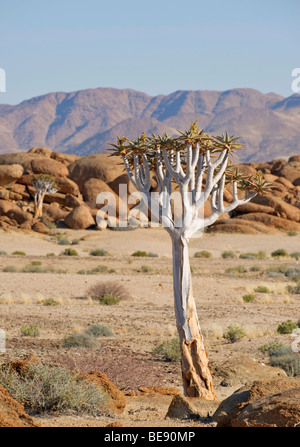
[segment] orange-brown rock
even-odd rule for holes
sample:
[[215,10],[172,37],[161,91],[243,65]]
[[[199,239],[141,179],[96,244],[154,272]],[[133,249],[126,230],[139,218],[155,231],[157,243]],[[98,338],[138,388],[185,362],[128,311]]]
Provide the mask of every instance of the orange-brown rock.
[[82,200],[78,197],[72,196],[71,194],[67,194],[65,198],[65,202],[67,207],[74,208],[78,206],[85,205],[84,201]]
[[51,175],[55,177],[64,177],[68,176],[69,172],[66,166],[63,164],[53,159],[49,158],[36,158],[38,159],[33,159],[31,162],[31,169],[34,174],[42,174]]
[[12,369],[21,375],[27,370],[30,364],[38,364],[39,362],[38,358],[32,354],[31,354],[22,359],[19,359],[13,360],[9,362],[4,363],[0,366],[0,370],[2,368],[8,368]]
[[52,152],[51,157],[52,158],[57,161],[62,163],[66,165],[66,166],[72,163],[81,157],[71,154],[66,154],[58,152]]
[[50,234],[50,230],[49,229],[44,223],[40,221],[35,221],[32,226],[32,230],[42,234]]
[[283,177],[284,177],[293,183],[294,183],[294,181],[300,177],[300,162],[298,161],[290,161],[283,166],[282,166],[277,175]]
[[0,427],[40,427],[41,425],[26,413],[23,405],[22,405],[11,397],[8,392],[4,387],[0,386]]
[[275,378],[256,381],[251,385],[247,385],[241,388],[222,402],[213,416],[214,421],[217,422],[217,427],[288,427],[295,426],[300,421],[300,377],[292,378]]
[[7,200],[0,200],[0,215],[3,215],[15,220],[20,224],[27,221],[31,221],[33,216],[29,213],[25,211],[22,210],[19,206],[14,203]]
[[41,155],[43,157],[50,158],[52,154],[52,150],[50,148],[46,147],[34,147],[27,152],[30,154],[34,154]]
[[247,204],[241,205],[234,210],[233,213],[234,215],[239,214],[244,214],[256,212],[262,212],[268,214],[274,214],[274,208],[270,206],[265,205],[252,202],[248,202]]
[[288,220],[284,218],[279,217],[263,213],[247,213],[249,214],[239,216],[238,215],[236,219],[241,220],[246,219],[249,221],[260,222],[266,225],[272,226],[275,228],[286,231],[292,231],[290,230],[300,231],[300,223]]
[[296,207],[292,205],[287,203],[279,197],[275,197],[271,195],[265,196],[257,195],[253,200],[254,204],[258,204],[262,206],[273,208],[278,216],[287,219],[297,222],[300,222],[300,210]]
[[105,375],[107,374],[97,371],[91,371],[91,372],[79,376],[80,379],[93,383],[101,387],[104,392],[109,396],[113,409],[114,409],[120,412],[124,411],[126,404],[126,397],[124,393]]
[[70,179],[66,177],[56,177],[55,180],[55,182],[58,188],[58,192],[61,193],[67,194],[71,194],[75,196],[78,196],[79,194],[79,190],[78,186],[75,182]]
[[251,213],[240,216],[244,218],[232,218],[227,220],[216,222],[213,226],[209,227],[209,232],[237,233],[246,234],[275,234],[280,231],[274,228],[259,221],[255,221],[252,219],[247,221],[247,217]]
[[12,164],[10,165],[0,165],[0,186],[10,187],[11,186],[23,175],[24,170],[22,166],[18,164]]
[[69,228],[74,229],[85,229],[90,227],[91,226],[95,225],[95,221],[91,213],[89,208],[85,205],[81,205],[81,206],[76,207],[68,214],[64,220],[65,223]]
[[80,158],[68,166],[69,174],[69,178],[73,180],[79,187],[80,191],[82,192],[84,185],[89,178],[94,178],[99,179],[105,182],[111,182],[119,176],[123,174],[124,169],[124,165],[120,157],[110,157],[106,154],[97,154],[95,155],[86,156]]
[[[85,182],[82,195],[84,202],[88,204],[88,206],[94,209],[99,209],[108,203],[111,207],[110,208],[110,216],[114,211],[114,207],[115,209],[117,218],[119,216],[120,212],[124,213],[128,212],[127,202],[121,200],[117,194],[103,181],[99,179],[92,178]],[[96,203],[100,201],[98,195],[104,192],[104,195],[102,203]],[[105,198],[106,194],[108,196],[109,200]]]
[[66,211],[60,208],[59,207],[57,202],[53,202],[53,203],[49,205],[47,204],[43,204],[43,211],[56,222],[63,220],[64,220],[69,213]]
[[288,189],[293,189],[294,187],[293,183],[289,180],[283,177],[277,177],[276,181],[274,183],[276,184],[277,183],[281,184],[287,188]]

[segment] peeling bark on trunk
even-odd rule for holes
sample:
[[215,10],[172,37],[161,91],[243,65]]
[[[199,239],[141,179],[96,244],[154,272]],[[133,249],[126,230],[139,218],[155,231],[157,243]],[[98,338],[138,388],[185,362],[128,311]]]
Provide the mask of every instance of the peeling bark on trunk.
[[182,376],[185,396],[194,397],[201,397],[210,400],[215,400],[216,396],[214,391],[207,353],[204,344],[203,337],[199,323],[192,289],[190,267],[187,241],[182,238],[172,238],[173,250],[173,281],[176,319],[181,348]]

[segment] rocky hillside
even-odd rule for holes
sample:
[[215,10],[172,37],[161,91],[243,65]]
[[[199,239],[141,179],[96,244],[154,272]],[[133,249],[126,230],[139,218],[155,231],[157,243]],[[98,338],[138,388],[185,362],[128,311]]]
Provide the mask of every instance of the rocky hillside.
[[[110,192],[118,199],[119,185],[127,182],[129,195],[133,190],[123,169],[123,165],[117,157],[110,158],[105,154],[99,154],[82,157],[55,152],[45,147],[43,148],[34,148],[25,153],[8,154],[0,155],[0,227],[5,230],[14,227],[47,234],[57,225],[76,229],[97,228],[96,216],[101,206],[96,203],[97,195],[101,192]],[[260,163],[240,164],[240,168],[247,175],[255,175],[257,170],[262,170],[267,181],[273,184],[272,194],[264,197],[258,196],[249,203],[240,207],[230,214],[223,215],[209,231],[250,233],[254,234],[287,231],[300,231],[300,155],[295,155],[286,160],[278,160]],[[31,183],[37,174],[47,174],[55,177],[59,192],[44,196],[43,218],[34,218],[34,205],[33,198],[35,190]],[[128,212],[137,204],[131,204],[123,198],[121,202],[117,201],[117,218],[121,204]],[[225,192],[225,201],[229,203],[232,199],[230,184]],[[156,190],[157,185],[153,174],[152,179],[152,191]],[[207,216],[210,212],[210,206],[207,202],[205,210]]]
[[31,148],[48,146],[59,152],[81,155],[94,154],[105,151],[108,142],[114,142],[117,136],[127,135],[132,139],[143,132],[176,134],[176,129],[184,129],[190,125],[191,121],[198,120],[199,126],[215,134],[219,134],[227,130],[231,134],[244,137],[245,150],[240,152],[240,162],[255,162],[288,157],[300,152],[300,94],[294,94],[286,99],[274,93],[264,94],[252,89],[234,89],[223,92],[211,91],[177,91],[168,95],[149,96],[144,93],[127,89],[97,88],[68,93],[59,92],[33,98],[15,106],[7,105],[0,105],[0,153],[27,151]]

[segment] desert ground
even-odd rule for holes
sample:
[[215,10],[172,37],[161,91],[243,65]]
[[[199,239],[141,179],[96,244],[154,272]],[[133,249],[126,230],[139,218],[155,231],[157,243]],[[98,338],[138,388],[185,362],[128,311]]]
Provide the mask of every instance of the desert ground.
[[[89,230],[77,231],[58,227],[48,235],[14,229],[0,232],[0,250],[7,254],[0,255],[0,328],[6,332],[6,352],[0,354],[0,363],[34,354],[42,362],[66,366],[80,373],[95,370],[102,371],[126,394],[127,404],[123,413],[114,417],[94,417],[83,415],[48,415],[36,418],[43,427],[67,426],[103,426],[118,421],[125,427],[214,427],[210,417],[194,420],[164,419],[173,396],[140,392],[139,387],[181,388],[181,371],[179,363],[166,362],[159,356],[152,353],[153,349],[163,341],[177,336],[173,302],[171,242],[164,229],[137,229],[133,231]],[[292,336],[277,334],[276,329],[279,324],[289,319],[299,321],[300,295],[287,293],[287,286],[293,284],[286,276],[268,276],[267,268],[283,265],[299,267],[300,261],[292,258],[274,259],[270,254],[279,247],[290,253],[300,250],[300,235],[290,236],[284,233],[272,235],[223,234],[214,233],[190,240],[190,258],[197,309],[212,370],[217,398],[220,402],[251,379],[251,371],[242,368],[243,363],[251,362],[260,366],[268,364],[268,356],[260,351],[259,347],[274,341],[290,346]],[[116,336],[100,338],[100,349],[63,348],[64,337],[99,323],[107,324]],[[114,281],[125,286],[129,297],[114,306],[104,306],[88,298],[88,288],[99,281]],[[240,326],[247,335],[240,340],[231,344],[222,335],[231,324]],[[78,243],[72,247],[78,252],[78,256],[65,256],[61,254],[67,246],[58,245],[58,234],[70,240],[79,239]],[[19,271],[33,261],[41,261],[43,267],[55,269],[54,273],[24,273]],[[21,326],[35,324],[40,328],[39,337],[21,336]],[[226,383],[217,369],[229,363],[237,373]],[[262,285],[267,286],[270,293],[255,293],[255,302],[245,302],[242,297]],[[240,259],[239,254],[247,252],[257,252],[262,250],[267,254],[266,259]],[[104,272],[96,274],[79,274],[79,270],[90,270],[100,265],[107,266]],[[138,250],[155,253],[157,257],[134,257],[130,255]],[[207,259],[193,257],[200,250],[208,250],[213,256]],[[107,250],[108,256],[91,256],[90,251],[97,248]],[[243,273],[226,273],[226,269],[242,266],[247,270]],[[234,251],[236,258],[223,259],[221,255],[226,250]],[[55,306],[45,306],[42,301],[51,297],[59,303]],[[18,271],[2,272],[7,266],[14,266]],[[24,251],[26,255],[11,254],[16,251]],[[251,269],[255,264],[259,269]]]

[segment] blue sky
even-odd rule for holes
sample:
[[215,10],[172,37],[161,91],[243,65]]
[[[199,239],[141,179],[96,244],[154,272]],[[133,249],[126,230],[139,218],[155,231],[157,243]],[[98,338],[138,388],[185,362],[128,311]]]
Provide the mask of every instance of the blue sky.
[[54,91],[72,91],[89,88],[103,87],[130,88],[142,91],[150,95],[167,94],[177,90],[225,90],[238,87],[254,88],[264,93],[275,92],[284,96],[291,96],[292,70],[300,65],[300,0],[228,0],[224,1],[218,0],[152,0],[147,1],[127,0],[104,1],[100,0],[71,1],[67,0],[0,0],[0,67],[6,71],[6,93],[0,93],[0,103],[16,104],[26,99]]

